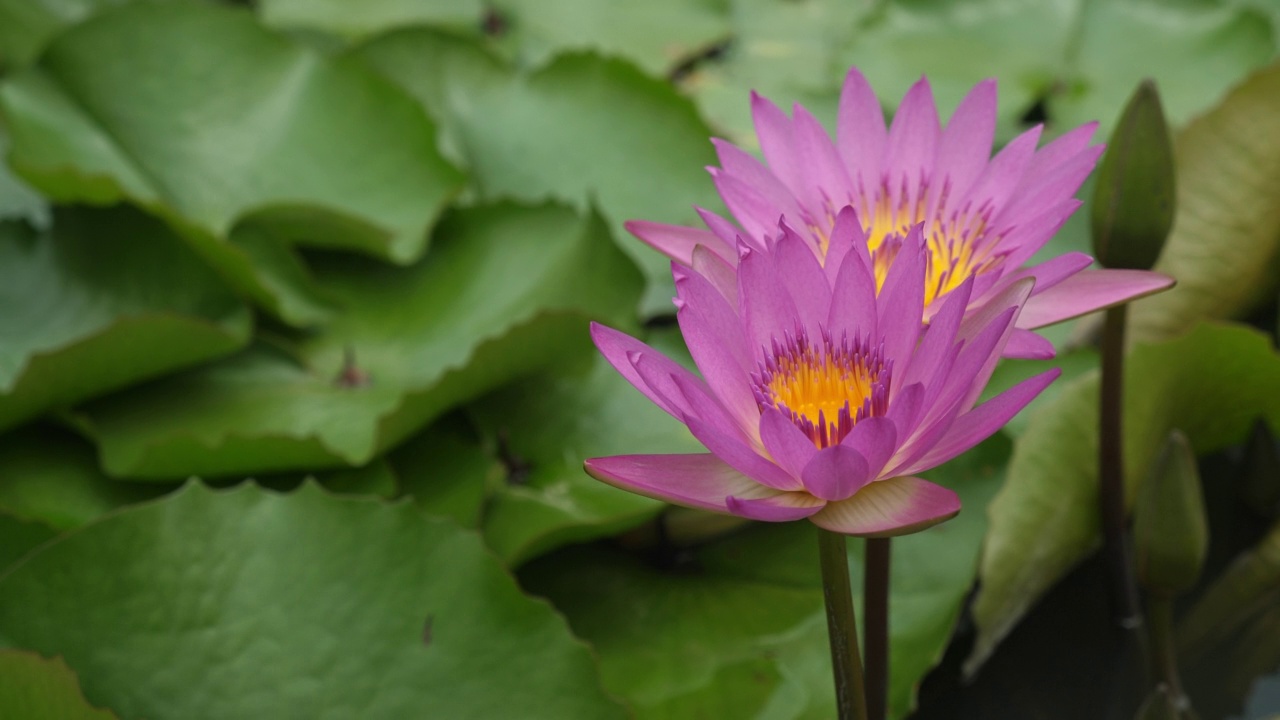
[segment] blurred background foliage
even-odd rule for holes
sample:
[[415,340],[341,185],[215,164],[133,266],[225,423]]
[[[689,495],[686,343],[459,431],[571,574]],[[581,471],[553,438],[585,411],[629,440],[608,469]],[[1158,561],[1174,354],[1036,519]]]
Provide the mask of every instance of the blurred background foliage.
[[[585,330],[590,319],[632,331],[679,356],[667,262],[621,231],[628,218],[697,225],[694,206],[721,207],[703,167],[715,163],[711,135],[754,148],[747,93],[805,104],[831,127],[843,74],[859,65],[891,112],[909,85],[928,73],[944,118],[978,79],[1000,79],[999,142],[1039,122],[1049,137],[1094,119],[1102,141],[1139,78],[1155,77],[1177,134],[1179,214],[1160,268],[1178,277],[1178,289],[1134,306],[1126,442],[1133,491],[1170,428],[1183,430],[1199,454],[1214,521],[1205,587],[1184,608],[1188,662],[1212,668],[1197,697],[1205,717],[1262,717],[1278,708],[1251,688],[1280,665],[1280,556],[1276,553],[1280,468],[1270,427],[1280,427],[1280,362],[1275,345],[1280,199],[1280,0],[654,0],[257,0],[0,0],[0,545],[0,716],[17,718],[446,717],[828,718],[833,712],[821,595],[808,524],[745,526],[613,490],[580,472],[586,455],[696,451],[696,442],[595,357]],[[921,680],[947,654],[935,688],[976,673],[972,697],[1041,661],[1016,640],[1020,620],[1096,547],[1096,357],[1090,320],[1051,331],[1066,376],[999,435],[933,475],[964,499],[958,520],[895,543],[891,711],[904,718],[916,707]],[[1023,681],[1005,716],[1086,717]],[[1037,651],[1087,664],[1097,649],[1061,630]],[[1088,249],[1084,209],[1044,252]],[[1045,363],[1006,362],[993,383],[1007,387]],[[962,695],[941,718],[983,707]],[[1205,661],[1226,646],[1230,663]]]

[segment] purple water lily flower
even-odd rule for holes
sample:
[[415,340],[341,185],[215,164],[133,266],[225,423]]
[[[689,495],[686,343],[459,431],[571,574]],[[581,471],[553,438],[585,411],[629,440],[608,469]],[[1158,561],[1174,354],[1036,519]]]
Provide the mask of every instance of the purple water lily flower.
[[1056,369],[1033,377],[980,405],[974,406],[1014,330],[1022,305],[1034,289],[1031,276],[1006,282],[977,311],[968,311],[980,278],[965,277],[940,299],[927,327],[922,325],[931,255],[920,226],[904,233],[891,260],[871,254],[858,214],[848,207],[834,217],[823,262],[813,253],[810,239],[784,222],[758,243],[739,242],[731,265],[703,247],[693,249],[688,266],[673,262],[678,323],[702,378],[636,339],[598,324],[591,329],[596,345],[612,365],[641,392],[685,425],[710,452],[690,455],[632,455],[589,459],[584,466],[593,477],[627,490],[681,505],[767,521],[809,520],[826,529],[852,536],[889,536],[913,532],[945,520],[960,511],[959,499],[952,491],[915,476],[967,450],[996,431],[1057,376]]
[[626,225],[635,236],[679,263],[692,265],[694,247],[701,245],[730,268],[738,266],[737,239],[760,250],[782,217],[825,264],[836,217],[846,205],[855,209],[880,285],[885,282],[887,266],[913,226],[923,224],[927,247],[924,321],[938,312],[941,300],[972,278],[971,313],[1002,294],[1010,285],[1031,276],[1036,284],[1004,353],[1014,357],[1051,358],[1054,348],[1031,330],[1169,288],[1174,280],[1158,273],[1129,270],[1088,270],[1092,257],[1073,251],[1029,268],[1022,266],[1055,234],[1080,204],[1073,196],[1100,157],[1102,146],[1088,144],[1097,124],[1083,125],[1037,150],[1041,126],[1026,131],[991,158],[996,116],[996,85],[992,79],[978,84],[958,107],[945,129],[941,127],[929,84],[923,78],[908,91],[888,129],[880,106],[866,79],[854,68],[847,76],[840,101],[836,141],[798,104],[790,118],[770,101],[752,94],[754,123],[767,166],[728,142],[714,140],[722,167],[709,169],[721,196],[738,224],[699,208],[707,230],[634,220]]

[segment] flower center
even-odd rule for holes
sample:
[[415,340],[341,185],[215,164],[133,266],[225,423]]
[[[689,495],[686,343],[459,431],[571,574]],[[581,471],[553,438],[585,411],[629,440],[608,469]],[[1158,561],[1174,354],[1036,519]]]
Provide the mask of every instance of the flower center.
[[867,417],[881,415],[886,412],[891,364],[881,358],[881,348],[871,347],[868,338],[851,341],[842,337],[838,344],[825,331],[820,343],[811,343],[805,333],[799,332],[794,336],[788,335],[780,342],[775,337],[772,349],[753,378],[756,399],[761,411],[773,407],[784,413],[820,448],[838,444],[852,429],[857,422]]

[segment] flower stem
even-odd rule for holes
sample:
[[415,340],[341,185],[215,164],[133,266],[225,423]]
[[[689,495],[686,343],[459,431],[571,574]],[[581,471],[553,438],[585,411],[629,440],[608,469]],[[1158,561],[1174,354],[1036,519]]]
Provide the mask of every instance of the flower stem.
[[818,527],[819,549],[838,712],[838,720],[867,720],[863,671],[857,635],[857,624],[853,605],[846,551],[846,537]]
[[1175,703],[1181,705],[1188,704],[1183,690],[1178,669],[1173,634],[1173,606],[1171,597],[1156,594],[1148,594],[1147,615],[1149,635],[1152,650],[1151,655],[1151,674],[1156,680],[1166,685]]
[[1141,625],[1142,620],[1127,539],[1122,434],[1124,353],[1127,307],[1123,305],[1106,311],[1102,340],[1099,457],[1100,513],[1104,537],[1104,549],[1111,577],[1112,607],[1116,621],[1122,627],[1132,629]]
[[891,538],[870,538],[866,540],[865,553],[864,594],[867,704],[869,720],[886,720],[888,708],[889,644],[889,596],[891,549]]

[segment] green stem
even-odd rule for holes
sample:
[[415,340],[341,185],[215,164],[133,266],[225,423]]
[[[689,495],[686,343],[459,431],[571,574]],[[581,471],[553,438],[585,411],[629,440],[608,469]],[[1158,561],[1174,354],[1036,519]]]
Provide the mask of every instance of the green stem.
[[846,537],[818,527],[820,561],[832,659],[839,720],[867,720],[863,671],[858,643],[856,618],[853,605],[846,551]]
[[1147,618],[1151,650],[1150,660],[1152,676],[1159,682],[1166,684],[1176,703],[1181,704],[1186,702],[1185,694],[1182,687],[1178,670],[1173,632],[1173,610],[1172,599],[1164,595],[1150,594],[1147,605]]
[[1100,513],[1104,539],[1104,550],[1110,573],[1113,612],[1118,623],[1124,628],[1135,628],[1141,625],[1142,620],[1128,545],[1126,522],[1122,427],[1123,419],[1123,376],[1127,307],[1123,305],[1106,311],[1102,342],[1099,455]]
[[888,709],[889,637],[889,598],[891,547],[891,538],[870,538],[866,540],[865,553],[864,594],[867,705],[869,720],[886,720]]

